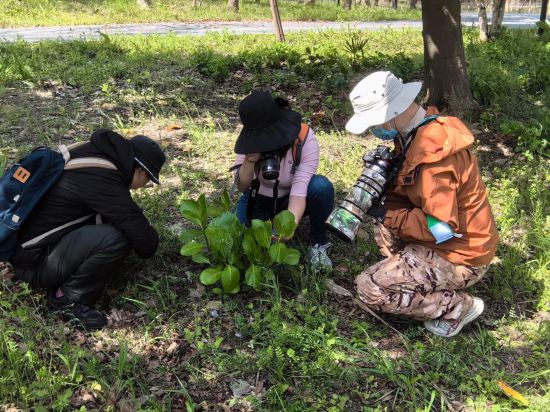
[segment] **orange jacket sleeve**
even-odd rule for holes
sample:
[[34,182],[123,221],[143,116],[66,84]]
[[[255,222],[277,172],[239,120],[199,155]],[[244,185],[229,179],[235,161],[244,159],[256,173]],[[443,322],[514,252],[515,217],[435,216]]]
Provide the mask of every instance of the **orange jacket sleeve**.
[[444,222],[448,223],[454,232],[460,232],[458,220],[457,186],[458,180],[455,167],[449,157],[433,164],[425,164],[421,166],[420,172],[414,184],[406,187],[405,191],[412,204],[419,207],[388,210],[383,224],[389,229],[392,234],[406,241],[418,240],[419,241],[434,242],[435,240],[428,228],[426,215],[431,215]]

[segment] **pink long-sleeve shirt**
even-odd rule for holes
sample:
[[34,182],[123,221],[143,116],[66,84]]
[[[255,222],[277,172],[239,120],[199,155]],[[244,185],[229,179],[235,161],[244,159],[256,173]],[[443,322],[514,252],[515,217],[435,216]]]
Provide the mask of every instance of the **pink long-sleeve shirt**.
[[[311,128],[310,128],[305,142],[303,146],[299,165],[296,169],[294,174],[291,173],[293,162],[292,149],[288,150],[285,156],[281,161],[280,166],[279,176],[278,197],[280,198],[289,194],[293,196],[306,197],[309,183],[312,177],[317,171],[319,163],[319,144]],[[259,194],[268,197],[273,197],[273,186],[275,181],[266,180],[260,175],[259,179],[260,185]],[[244,161],[245,155],[237,155],[235,165],[241,165]]]

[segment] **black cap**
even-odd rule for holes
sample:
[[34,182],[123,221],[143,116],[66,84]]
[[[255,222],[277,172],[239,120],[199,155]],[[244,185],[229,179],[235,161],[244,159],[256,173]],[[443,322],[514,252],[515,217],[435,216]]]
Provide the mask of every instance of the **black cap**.
[[138,135],[131,138],[130,141],[134,149],[135,161],[147,172],[154,183],[159,184],[159,177],[160,171],[166,159],[166,157],[160,145],[149,137],[142,135]]

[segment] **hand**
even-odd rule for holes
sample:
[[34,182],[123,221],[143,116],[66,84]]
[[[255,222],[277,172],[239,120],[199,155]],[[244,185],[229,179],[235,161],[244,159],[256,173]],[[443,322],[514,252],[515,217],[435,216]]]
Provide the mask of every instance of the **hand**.
[[375,218],[378,222],[383,223],[387,210],[387,209],[384,205],[379,203],[370,207],[367,211],[367,214]]
[[251,163],[255,164],[261,157],[261,153],[250,153],[245,155],[245,162]]

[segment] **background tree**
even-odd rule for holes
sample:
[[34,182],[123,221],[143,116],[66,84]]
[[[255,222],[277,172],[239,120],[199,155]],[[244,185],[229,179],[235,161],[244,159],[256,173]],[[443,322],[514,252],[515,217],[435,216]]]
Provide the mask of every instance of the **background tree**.
[[239,0],[228,0],[227,6],[228,4],[228,9],[232,10],[234,12],[238,12],[239,10]]
[[392,8],[397,9],[398,3],[398,1],[396,0],[391,0],[391,4]]
[[352,0],[344,0],[344,9],[349,10],[351,9],[352,5]]
[[480,32],[479,37],[481,41],[487,41],[489,37],[489,29],[487,15],[487,8],[489,0],[477,0],[478,11],[479,21],[479,26]]
[[493,37],[497,36],[502,27],[502,24],[505,12],[506,0],[493,0],[492,16],[491,23],[489,30],[489,37]]
[[304,0],[304,5],[315,5],[315,0]]
[[424,86],[422,103],[436,106],[443,110],[448,110],[459,116],[469,113],[474,108],[474,101],[471,94],[468,80],[463,43],[459,0],[423,0],[422,5],[423,38],[424,44]]
[[409,0],[409,5],[411,9],[416,9],[417,7],[418,0]]
[[540,20],[538,32],[539,36],[541,36],[544,34],[545,26],[545,24],[547,28],[546,19],[547,12],[548,6],[548,0],[543,0],[541,6]]

